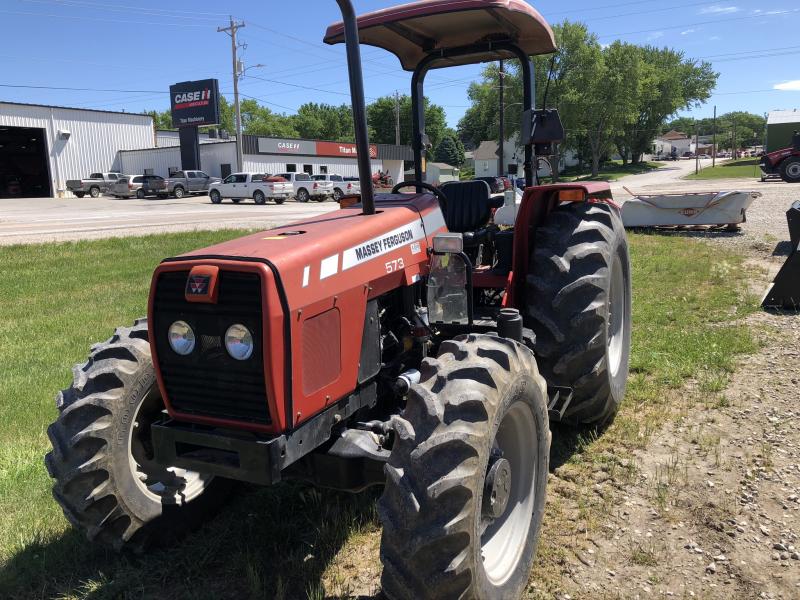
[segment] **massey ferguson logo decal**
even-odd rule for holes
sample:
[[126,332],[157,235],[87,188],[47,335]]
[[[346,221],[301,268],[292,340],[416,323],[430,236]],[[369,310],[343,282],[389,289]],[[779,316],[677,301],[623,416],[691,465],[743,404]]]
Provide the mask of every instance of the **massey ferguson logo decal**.
[[176,94],[174,98],[174,109],[178,110],[182,109],[209,105],[212,98],[212,90],[207,88],[201,91],[188,92]]
[[400,227],[381,236],[364,242],[352,248],[345,250],[342,256],[342,271],[357,266],[377,257],[384,255],[425,238],[425,231],[421,221],[417,221],[411,224]]
[[187,295],[199,296],[208,295],[210,281],[212,277],[204,275],[195,275],[189,277],[186,290]]

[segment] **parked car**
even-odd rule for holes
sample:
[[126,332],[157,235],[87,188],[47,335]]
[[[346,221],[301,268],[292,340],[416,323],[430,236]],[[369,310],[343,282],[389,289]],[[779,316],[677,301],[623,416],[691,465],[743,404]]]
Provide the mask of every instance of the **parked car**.
[[221,179],[211,177],[203,171],[188,170],[177,172],[165,180],[167,194],[171,195],[179,199],[188,194],[203,194],[207,193],[211,184],[216,183],[220,183]]
[[343,190],[345,196],[360,196],[361,192],[361,188],[360,179],[357,177],[345,177],[344,182],[345,186]]
[[308,173],[282,173],[278,175],[284,178],[293,185],[293,195],[298,202],[308,202],[310,198],[320,202],[334,196],[334,186],[333,182],[327,181],[315,181]]
[[686,151],[688,152],[684,152],[681,157],[684,159],[690,159],[695,157],[694,153],[690,151]]
[[209,188],[209,195],[212,202],[219,205],[224,198],[230,198],[234,203],[238,203],[245,199],[252,198],[256,204],[264,205],[268,199],[282,205],[285,200],[293,195],[294,191],[291,183],[280,177],[274,177],[261,173],[242,172],[232,174],[219,183],[212,183]]
[[97,198],[102,194],[107,192],[117,181],[122,174],[115,172],[110,172],[106,173],[92,173],[88,178],[79,180],[68,180],[66,183],[66,189],[79,198],[83,198],[85,195],[89,195],[93,198]]
[[162,196],[165,194],[166,186],[164,178],[156,175],[122,175],[117,180],[115,184],[111,186],[108,192],[111,195],[118,198],[129,198],[134,196],[139,199],[143,199],[149,196]]
[[489,186],[492,194],[503,193],[505,189],[505,185],[501,178],[497,177],[476,177],[475,180],[480,181],[485,181]]
[[[344,195],[347,195],[346,188],[347,190],[347,182],[358,181],[358,178],[349,178],[336,174],[320,174],[318,175],[313,175],[312,180],[319,182],[331,182],[333,185],[333,200],[339,202]],[[358,193],[360,193],[360,184],[359,189]]]
[[707,154],[701,154],[697,157],[702,160],[711,159],[711,156]]

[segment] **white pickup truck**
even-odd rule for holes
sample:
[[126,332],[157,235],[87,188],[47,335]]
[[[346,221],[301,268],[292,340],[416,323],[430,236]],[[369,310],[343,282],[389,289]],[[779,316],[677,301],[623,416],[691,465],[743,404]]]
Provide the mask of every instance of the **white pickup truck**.
[[329,181],[314,181],[311,176],[306,173],[282,173],[277,176],[284,178],[292,184],[293,188],[293,194],[298,202],[307,202],[311,199],[321,202],[334,196],[334,184]]
[[212,202],[218,205],[225,198],[230,198],[234,203],[238,203],[245,199],[252,198],[256,204],[265,204],[267,200],[271,200],[278,204],[282,204],[288,198],[295,194],[292,184],[287,181],[281,181],[281,177],[274,177],[261,173],[233,173],[220,183],[214,183],[209,186],[209,195]]

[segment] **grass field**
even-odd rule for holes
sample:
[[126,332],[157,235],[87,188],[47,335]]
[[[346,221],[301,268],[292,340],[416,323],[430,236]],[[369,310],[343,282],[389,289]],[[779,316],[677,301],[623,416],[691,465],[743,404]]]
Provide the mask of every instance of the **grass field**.
[[629,164],[623,166],[621,161],[612,161],[601,166],[600,172],[597,177],[592,177],[590,170],[574,168],[567,168],[561,175],[561,182],[584,181],[605,181],[609,182],[614,181],[626,176],[647,173],[660,168],[664,166],[664,163],[656,162],[647,162],[636,164]]
[[738,178],[757,179],[761,177],[760,167],[759,169],[760,158],[746,158],[744,159],[732,160],[719,164],[715,167],[708,167],[695,174],[686,175],[686,179],[693,180],[708,180]]
[[[376,492],[353,496],[287,483],[263,490],[242,486],[226,511],[175,548],[156,551],[142,557],[116,555],[90,545],[69,526],[52,498],[42,457],[49,448],[45,430],[56,414],[54,393],[69,384],[72,364],[84,360],[91,343],[108,338],[114,328],[144,314],[150,273],[161,258],[236,236],[239,232],[221,231],[90,242],[0,248],[4,276],[0,282],[0,589],[0,598],[118,599],[123,598],[299,598],[348,597],[355,587],[362,589],[380,572],[377,554],[379,531],[374,503]],[[575,470],[577,481],[645,444],[672,413],[671,403],[689,378],[710,394],[721,390],[737,356],[755,349],[749,330],[737,321],[757,306],[754,300],[741,292],[747,288],[742,258],[729,254],[723,264],[714,248],[688,238],[653,235],[632,235],[631,242],[634,271],[634,342],[629,393],[615,424],[599,436],[555,429],[552,465]],[[549,492],[548,509],[534,579],[552,592],[563,563],[561,539],[575,534],[576,521],[560,514],[560,487]],[[587,500],[584,511],[603,510]],[[587,479],[586,494],[591,496],[591,479]]]

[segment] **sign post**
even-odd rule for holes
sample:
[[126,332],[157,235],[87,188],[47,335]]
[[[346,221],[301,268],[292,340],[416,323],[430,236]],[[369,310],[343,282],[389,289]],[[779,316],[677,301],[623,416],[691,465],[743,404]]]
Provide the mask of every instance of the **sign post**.
[[181,161],[183,170],[201,170],[199,146],[199,127],[220,124],[219,93],[218,80],[214,79],[207,80],[191,81],[174,84],[170,88],[172,126],[180,130]]

